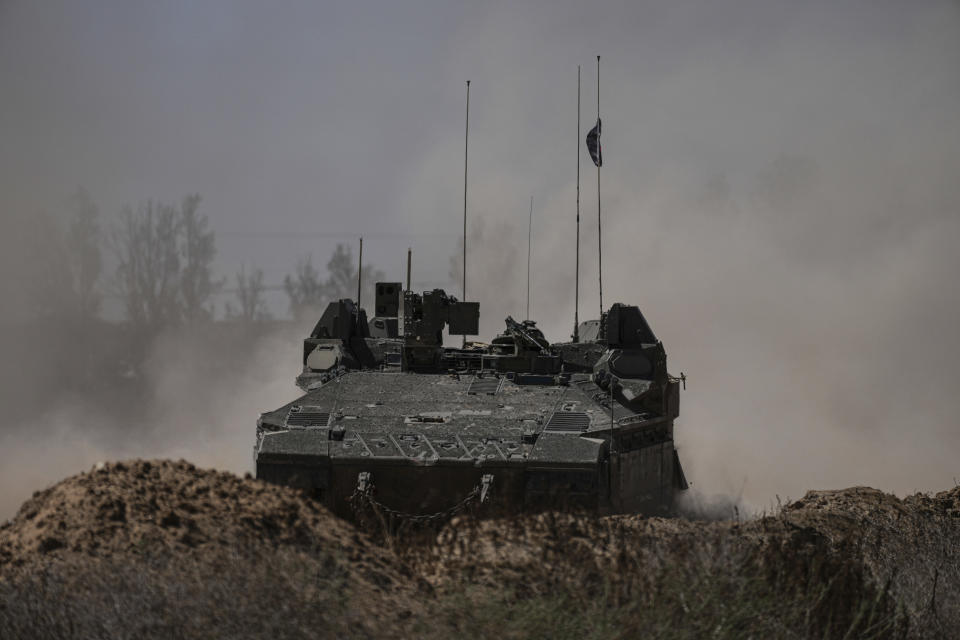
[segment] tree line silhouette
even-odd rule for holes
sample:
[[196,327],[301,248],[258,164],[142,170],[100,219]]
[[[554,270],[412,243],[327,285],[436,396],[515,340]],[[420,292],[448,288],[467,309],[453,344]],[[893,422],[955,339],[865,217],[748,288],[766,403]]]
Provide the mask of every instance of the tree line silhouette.
[[[0,317],[0,350],[6,355],[0,364],[0,400],[12,425],[27,420],[40,408],[74,397],[85,406],[108,407],[115,413],[136,419],[151,396],[151,379],[160,365],[178,367],[168,356],[172,346],[197,354],[209,379],[227,379],[253,366],[250,355],[256,346],[279,336],[293,345],[306,324],[317,318],[330,300],[356,296],[357,266],[351,246],[339,243],[321,269],[309,254],[293,261],[290,274],[277,286],[265,285],[263,269],[248,263],[229,276],[216,272],[217,239],[198,194],[187,195],[178,202],[150,201],[123,207],[115,217],[105,217],[88,192],[79,188],[60,211],[29,214],[13,209],[7,219],[0,294],[6,305]],[[288,309],[267,308],[266,291],[284,290]],[[370,289],[383,273],[368,264],[363,265],[364,287]],[[298,364],[290,361],[291,373]]]
[[[51,318],[69,319],[75,327],[101,319],[104,297],[116,297],[122,309],[123,323],[136,333],[151,335],[168,327],[227,321],[253,326],[276,320],[266,302],[263,270],[254,265],[242,265],[230,281],[214,274],[214,261],[217,255],[216,234],[200,207],[202,200],[199,194],[189,194],[175,204],[149,200],[136,206],[125,205],[116,218],[105,225],[99,209],[85,189],[80,189],[71,197],[65,222],[55,216],[40,214],[33,217],[26,233],[28,243],[44,256],[26,274],[27,306],[24,319]],[[329,301],[355,295],[358,269],[351,246],[339,242],[322,272],[314,263],[312,254],[299,258],[282,283],[292,318],[298,321],[320,312]],[[364,287],[372,286],[384,273],[364,264]],[[222,295],[230,296],[218,315],[215,302]]]

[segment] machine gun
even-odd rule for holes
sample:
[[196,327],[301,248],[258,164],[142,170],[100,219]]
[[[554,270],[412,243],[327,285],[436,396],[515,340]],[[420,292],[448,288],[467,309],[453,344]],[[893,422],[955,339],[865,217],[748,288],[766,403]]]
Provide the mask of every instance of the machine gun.
[[511,316],[507,316],[505,320],[507,329],[507,333],[513,335],[518,345],[524,344],[528,347],[538,349],[542,354],[546,355],[550,353],[550,346],[540,330],[536,328],[534,321],[527,320],[522,323],[515,321]]

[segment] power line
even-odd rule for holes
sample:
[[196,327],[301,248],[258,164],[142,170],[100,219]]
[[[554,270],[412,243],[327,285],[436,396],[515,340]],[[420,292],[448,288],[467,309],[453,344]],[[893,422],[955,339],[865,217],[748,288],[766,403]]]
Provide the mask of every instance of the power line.
[[[451,281],[430,281],[416,282],[412,283],[422,290],[430,290],[438,288],[443,289],[451,286]],[[241,289],[235,288],[220,288],[210,294],[215,296],[224,295],[231,295],[239,293]],[[285,291],[286,287],[281,283],[276,285],[265,285],[260,287],[259,290],[264,291]],[[121,294],[112,292],[105,292],[100,295],[108,299],[121,299],[125,296]]]
[[[314,238],[346,239],[353,240],[362,234],[354,232],[293,231],[279,231],[263,230],[257,231],[235,230],[233,231],[216,231],[216,237],[269,238],[284,239],[305,237]],[[378,232],[366,232],[361,235],[367,238],[399,239],[420,238],[445,238],[450,239],[459,238],[460,234],[448,233],[430,233],[390,231],[380,231]]]

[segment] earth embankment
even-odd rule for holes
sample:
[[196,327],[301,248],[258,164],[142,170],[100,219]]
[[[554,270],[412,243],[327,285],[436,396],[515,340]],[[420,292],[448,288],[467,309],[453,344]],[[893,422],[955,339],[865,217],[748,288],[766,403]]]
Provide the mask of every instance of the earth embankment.
[[359,530],[297,491],[194,466],[184,461],[132,461],[102,465],[35,494],[0,531],[0,637],[315,637],[319,635],[363,637],[445,637],[456,633],[482,637],[786,637],[957,637],[960,626],[960,489],[900,498],[866,487],[814,492],[769,514],[737,522],[546,513],[495,520],[456,519],[439,529],[395,535]]

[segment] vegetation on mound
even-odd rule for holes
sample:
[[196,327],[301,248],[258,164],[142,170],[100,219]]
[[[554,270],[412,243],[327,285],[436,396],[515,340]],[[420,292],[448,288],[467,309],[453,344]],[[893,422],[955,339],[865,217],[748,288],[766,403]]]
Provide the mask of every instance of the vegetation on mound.
[[816,578],[795,586],[793,576],[769,576],[728,562],[729,571],[708,570],[694,563],[669,567],[652,577],[651,591],[629,595],[611,581],[580,590],[572,583],[546,588],[540,584],[503,589],[461,581],[398,598],[389,588],[374,591],[354,581],[349,559],[331,551],[264,548],[201,554],[195,551],[174,555],[165,552],[103,558],[74,554],[10,574],[0,582],[0,638],[58,637],[171,638],[454,637],[458,635],[480,638],[819,638],[826,637],[887,638],[905,637],[907,619],[897,612],[887,594],[872,590],[857,579],[854,570],[825,582]]
[[[98,558],[74,553],[51,562],[16,571],[0,581],[0,638],[270,638],[381,637],[414,613],[402,605],[371,617],[369,606],[377,608],[391,600],[383,596],[371,597],[368,585],[354,581],[355,571],[348,560],[333,551],[266,547],[199,553],[148,552],[139,555]],[[405,604],[417,606],[411,598]]]
[[644,527],[623,526],[623,522],[546,514],[535,519],[519,519],[497,537],[490,536],[491,523],[448,528],[434,549],[433,578],[450,598],[472,592],[482,608],[465,609],[471,612],[459,628],[485,628],[486,637],[496,636],[496,620],[511,620],[507,637],[796,638],[850,637],[865,638],[905,638],[910,622],[887,589],[874,587],[856,553],[838,553],[808,540],[784,540],[777,544],[757,544],[736,527],[715,526],[705,530],[692,524],[653,520]]
[[902,500],[867,488],[812,493],[769,516],[745,522],[708,522],[548,513],[497,520],[456,519],[440,530],[406,531],[401,537],[362,533],[292,490],[172,462],[136,462],[112,465],[70,479],[33,497],[0,532],[0,637],[232,637],[384,637],[577,638],[604,637],[699,638],[937,638],[957,636],[960,583],[960,488],[931,497],[919,495]]

